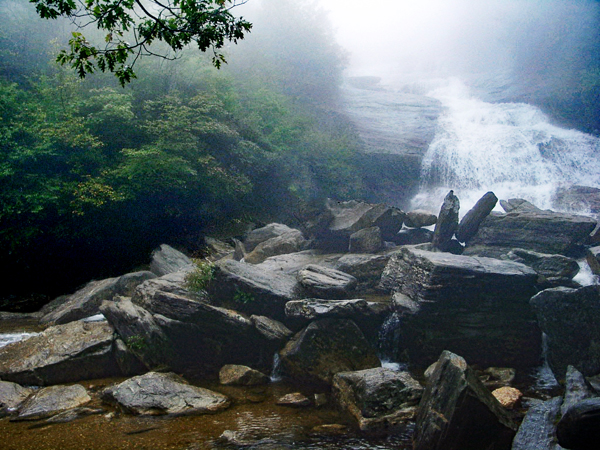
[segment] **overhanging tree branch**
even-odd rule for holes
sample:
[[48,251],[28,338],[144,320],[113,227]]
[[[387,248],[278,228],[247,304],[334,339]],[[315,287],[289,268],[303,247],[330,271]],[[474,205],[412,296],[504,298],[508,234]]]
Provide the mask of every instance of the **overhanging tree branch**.
[[[132,67],[141,55],[151,55],[171,59],[168,55],[154,53],[147,48],[155,41],[165,42],[175,53],[194,42],[203,53],[210,49],[213,53],[212,62],[218,69],[225,60],[224,55],[219,51],[227,41],[235,43],[243,38],[251,29],[252,25],[241,17],[237,19],[231,12],[234,7],[244,4],[246,0],[46,0],[29,0],[34,3],[40,17],[48,19],[67,17],[80,29],[93,24],[99,29],[106,32],[103,46],[91,44],[80,31],[73,32],[69,44],[69,49],[61,51],[57,57],[58,63],[70,65],[82,79],[99,68],[102,72],[109,71],[115,74],[122,86],[131,81],[136,76]],[[126,33],[130,36],[133,42],[126,41]]]

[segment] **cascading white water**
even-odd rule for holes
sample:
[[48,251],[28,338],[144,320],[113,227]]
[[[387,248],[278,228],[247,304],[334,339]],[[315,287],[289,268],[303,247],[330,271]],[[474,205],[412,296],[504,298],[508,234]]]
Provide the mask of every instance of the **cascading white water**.
[[552,197],[558,187],[576,184],[600,188],[600,139],[588,134],[555,126],[538,108],[522,103],[487,103],[472,96],[466,86],[457,79],[451,79],[445,85],[427,93],[442,103],[444,110],[439,119],[435,137],[425,154],[422,165],[420,193],[413,199],[413,208],[426,208],[436,212],[448,190],[453,189],[461,202],[461,214],[465,213],[486,191],[492,191],[501,199],[523,197],[543,209],[552,207]]

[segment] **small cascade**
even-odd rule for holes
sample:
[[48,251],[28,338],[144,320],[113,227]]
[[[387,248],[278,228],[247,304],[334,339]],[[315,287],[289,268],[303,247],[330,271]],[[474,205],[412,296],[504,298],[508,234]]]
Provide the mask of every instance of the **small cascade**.
[[0,334],[0,348],[1,348],[12,343],[20,341],[36,335],[39,333],[19,332],[21,333],[4,333]]
[[535,376],[536,381],[535,385],[535,389],[544,391],[556,389],[560,386],[555,377],[549,365],[548,360],[548,352],[547,335],[544,333],[542,333],[542,356],[543,362],[542,366],[536,369]]
[[283,377],[282,373],[281,362],[279,353],[275,352],[273,359],[273,363],[272,370],[270,376],[270,381],[273,382],[277,382],[281,381]]
[[399,332],[401,324],[401,315],[396,312],[392,312],[383,322],[378,334],[377,348],[379,357],[382,362],[382,366],[390,368],[393,370],[402,370],[406,367],[398,362],[399,342]]
[[591,285],[600,284],[600,277],[592,272],[589,265],[585,259],[580,259],[578,262],[580,269],[576,276],[572,280],[582,286],[587,286]]

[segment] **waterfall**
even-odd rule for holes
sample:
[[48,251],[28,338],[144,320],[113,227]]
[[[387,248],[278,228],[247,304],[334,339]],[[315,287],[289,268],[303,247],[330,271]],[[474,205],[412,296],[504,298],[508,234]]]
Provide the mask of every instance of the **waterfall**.
[[274,355],[273,360],[273,364],[270,376],[270,381],[273,382],[277,382],[282,380],[282,373],[280,357],[278,352],[277,351]]
[[413,208],[426,208],[436,212],[448,190],[453,189],[461,201],[461,213],[466,213],[485,192],[492,191],[501,199],[518,197],[527,199],[542,209],[552,208],[552,197],[557,188],[576,184],[600,188],[600,138],[584,133],[555,126],[537,107],[522,103],[488,103],[472,96],[466,86],[458,79],[451,79],[443,86],[433,90],[427,95],[441,101],[444,110],[438,121],[436,133],[424,157],[422,164],[420,193],[413,199]]
[[540,390],[551,390],[560,387],[549,365],[548,360],[548,350],[547,335],[544,333],[542,333],[542,356],[543,362],[542,366],[537,369],[535,375],[536,382],[535,387]]
[[399,336],[399,332],[401,324],[401,315],[396,312],[392,312],[383,322],[379,331],[377,346],[378,354],[383,366],[397,371],[406,369],[406,365],[398,362]]

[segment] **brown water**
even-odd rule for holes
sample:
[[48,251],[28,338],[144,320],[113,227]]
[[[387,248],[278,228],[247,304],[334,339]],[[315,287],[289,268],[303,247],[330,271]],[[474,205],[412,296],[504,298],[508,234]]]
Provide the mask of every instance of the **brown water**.
[[[275,401],[282,396],[296,390],[284,383],[276,383],[260,388],[240,388],[201,384],[205,387],[224,393],[232,399],[232,405],[228,410],[212,415],[188,417],[145,417],[123,414],[100,402],[97,395],[101,389],[120,380],[99,380],[92,382],[81,383],[89,389],[94,400],[90,406],[104,409],[103,413],[78,419],[69,423],[51,424],[45,421],[25,422],[10,422],[7,418],[0,420],[1,448],[5,450],[17,450],[152,449],[186,449],[191,450],[237,448],[218,438],[226,430],[235,431],[244,448],[259,449],[410,449],[410,429],[392,437],[371,437],[362,433],[354,427],[352,420],[335,409],[330,402],[323,407],[293,408],[275,405]],[[315,427],[327,424],[340,424],[348,427],[341,435],[313,431]],[[310,396],[315,393],[306,391],[305,395]]]

